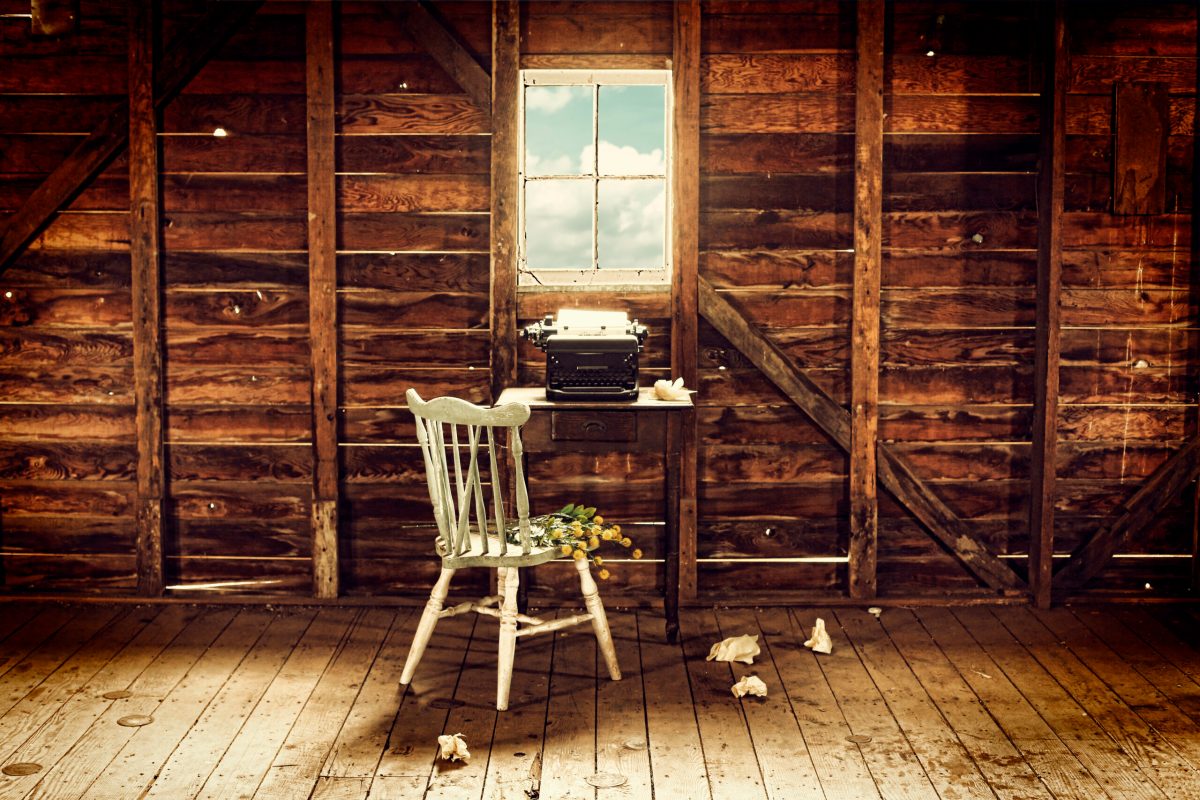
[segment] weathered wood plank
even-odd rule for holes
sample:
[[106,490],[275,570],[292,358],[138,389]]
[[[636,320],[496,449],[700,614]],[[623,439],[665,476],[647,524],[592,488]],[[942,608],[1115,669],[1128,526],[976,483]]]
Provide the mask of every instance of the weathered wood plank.
[[[1054,773],[1044,774],[1036,772],[1004,730],[938,646],[943,633],[936,627],[937,642],[908,609],[888,609],[879,619],[892,643],[929,697],[943,716],[990,785],[1016,793],[1023,797],[1048,799],[1059,795]],[[854,612],[838,613],[842,619]],[[1053,795],[1049,786],[1055,786]]]
[[[799,727],[787,691],[778,691],[775,686],[783,684],[778,667],[774,662],[775,652],[766,641],[754,665],[731,664],[730,684],[750,675],[761,675],[760,679],[767,685],[767,696],[762,699],[747,697],[739,701],[753,740],[755,754],[768,797],[807,797],[828,796],[823,790],[806,735]],[[729,609],[717,611],[718,637],[730,637],[743,635],[762,636],[757,610]]]
[[1038,175],[1038,198],[1039,218],[1038,241],[1037,315],[1035,332],[1033,454],[1031,466],[1030,545],[1028,580],[1034,603],[1040,607],[1048,607],[1051,599],[1055,480],[1059,391],[1059,365],[1061,345],[1061,301],[1065,156],[1065,115],[1066,97],[1065,76],[1069,60],[1066,37],[1065,8],[1062,3],[1056,3],[1046,22],[1043,37],[1047,65],[1043,91],[1043,125],[1041,147],[1041,169]]
[[967,797],[986,798],[992,796],[989,783],[959,734],[949,724],[879,622],[860,609],[837,610],[835,617],[843,635],[848,638],[875,686],[879,688],[890,711],[925,770],[926,774],[942,796],[953,793]]
[[713,800],[728,798],[766,798],[767,794],[754,752],[754,744],[745,713],[739,705],[728,701],[729,688],[734,681],[729,664],[705,660],[709,646],[722,639],[713,610],[684,610],[681,614],[681,639],[692,695],[696,721],[704,746],[704,766]]
[[156,777],[144,794],[148,798],[194,797],[200,790],[243,724],[247,720],[312,621],[315,611],[282,612],[275,618],[250,651],[212,698],[178,744],[159,766]]
[[491,160],[491,263],[489,324],[491,332],[491,391],[493,399],[517,381],[517,256],[520,219],[517,206],[520,121],[517,104],[511,101],[521,90],[519,72],[520,38],[520,15],[516,0],[505,0],[493,4],[492,71],[490,106],[492,113]]
[[850,527],[848,592],[854,598],[872,598],[877,590],[875,571],[878,533],[877,457],[880,339],[880,285],[881,281],[884,101],[883,94],[885,6],[874,0],[857,4],[856,90],[855,95],[854,281],[851,318],[851,383],[849,463]]
[[351,625],[359,614],[348,609],[323,610],[308,628],[297,646],[288,653],[286,661],[259,700],[258,705],[231,741],[197,796],[209,800],[228,797],[232,794],[252,795],[262,781],[271,763],[303,709],[303,703],[310,695],[346,638]]
[[[973,690],[983,707],[1056,797],[1071,796],[1089,797],[1104,791],[1098,779],[1089,772],[1088,766],[1105,764],[1112,769],[1114,764],[1092,759],[1093,752],[1079,736],[1059,738],[1050,724],[1057,718],[1059,698],[1057,685],[1050,684],[1047,692],[1038,691],[1027,696],[1021,692],[1027,685],[1023,673],[1006,673],[1002,660],[1009,650],[1002,645],[992,646],[985,641],[979,644],[948,609],[923,609],[914,612],[927,633],[936,635],[937,645],[963,681]],[[1043,699],[1051,704],[1052,712],[1046,720],[1040,713]],[[1105,774],[1103,765],[1096,773],[1102,778]],[[1105,781],[1106,789],[1117,781]],[[1125,785],[1127,779],[1120,777],[1118,781]]]
[[[1187,748],[1177,749],[1156,726],[1152,726],[1124,702],[1111,684],[1112,671],[1096,664],[1099,674],[1093,672],[1067,647],[1058,646],[1062,639],[1045,628],[1029,609],[999,609],[992,613],[1001,625],[1024,644],[1043,669],[1068,691],[1089,718],[1109,736],[1121,751],[1127,754],[1147,780],[1169,796],[1189,791],[1186,787],[1195,785],[1197,770],[1187,759]],[[1154,714],[1157,722],[1163,722],[1168,714]]]
[[[38,188],[16,215],[9,220],[0,239],[0,269],[6,268],[16,255],[30,242],[61,207],[127,143],[129,134],[129,106],[123,103],[101,120],[98,126]],[[190,30],[184,32],[166,48],[162,64],[155,77],[153,96],[155,108],[162,109],[236,29],[256,12],[259,2],[215,6]]]
[[[697,345],[699,316],[697,286],[699,245],[700,165],[699,109],[701,96],[700,51],[702,18],[698,0],[674,4],[672,73],[673,85],[672,224],[671,329],[670,334],[672,378],[681,377],[685,386],[695,387],[698,379]],[[686,601],[696,595],[695,543],[696,539],[697,432],[695,414],[687,413],[681,423],[681,466],[679,478],[679,509],[676,523],[679,540],[678,576],[679,597]]]
[[163,589],[163,546],[165,461],[163,447],[163,413],[164,395],[160,258],[159,179],[155,93],[155,65],[159,58],[155,45],[158,27],[157,10],[152,2],[130,5],[129,100],[128,152],[129,174],[131,284],[133,320],[135,415],[138,454],[137,471],[137,549],[139,593],[149,596],[160,595]]
[[160,711],[165,698],[210,648],[237,613],[232,610],[222,610],[196,616],[165,649],[158,653],[142,672],[126,685],[133,696],[107,703],[106,707],[60,761],[38,775],[41,779],[34,796],[51,797],[71,797],[84,796],[90,786],[104,771],[139,729],[114,725],[117,719],[129,715],[153,716]]
[[[794,364],[760,334],[754,331],[736,309],[714,291],[707,281],[700,280],[700,310],[710,322],[761,369],[828,434],[845,450],[850,448],[850,415],[797,369]],[[894,451],[881,443],[876,446],[880,481],[978,576],[996,589],[1017,590],[1021,583],[1011,569],[986,551],[958,518]]]
[[353,624],[341,648],[317,683],[271,764],[270,768],[254,795],[263,798],[290,797],[306,797],[312,792],[327,756],[366,680],[383,642],[396,617],[396,611],[385,609],[371,609],[362,614]]
[[792,642],[800,642],[810,634],[817,618],[823,619],[834,644],[832,652],[825,656],[811,655],[837,699],[841,714],[852,735],[870,737],[870,745],[858,746],[882,797],[912,797],[933,796],[937,792],[932,776],[928,776],[912,744],[907,739],[893,714],[886,710],[885,701],[880,688],[876,687],[854,648],[849,643],[831,611],[819,609],[795,609],[790,611]]
[[1200,470],[1200,439],[1193,439],[1162,464],[1134,495],[1122,503],[1114,520],[1090,539],[1074,553],[1070,561],[1055,574],[1055,583],[1065,588],[1077,588],[1095,576],[1106,564],[1126,538],[1134,537],[1153,520],[1168,502],[1175,498],[1184,487],[1193,481]]
[[[1160,214],[1166,210],[1167,192],[1166,169],[1167,139],[1169,134],[1168,87],[1163,83],[1147,83],[1143,74],[1137,83],[1119,82],[1115,84],[1113,183],[1113,214]],[[1194,69],[1190,75],[1194,83]]]
[[246,609],[229,624],[204,655],[193,665],[185,679],[168,691],[163,700],[171,711],[158,714],[154,727],[148,730],[134,729],[133,735],[87,789],[87,793],[97,796],[143,796],[156,779],[158,769],[191,729],[216,693],[225,683],[239,664],[258,643],[273,616],[270,612]]
[[306,11],[306,55],[308,163],[307,167],[309,283],[308,290],[312,386],[313,463],[312,506],[312,566],[313,594],[320,599],[338,596],[338,555],[337,538],[339,511],[337,416],[338,397],[336,263],[337,215],[334,170],[335,85],[333,8],[329,5],[314,5]]
[[430,54],[441,67],[461,86],[480,109],[490,113],[492,108],[491,78],[486,71],[475,59],[466,45],[461,41],[436,8],[426,1],[402,4],[391,4],[385,7]]

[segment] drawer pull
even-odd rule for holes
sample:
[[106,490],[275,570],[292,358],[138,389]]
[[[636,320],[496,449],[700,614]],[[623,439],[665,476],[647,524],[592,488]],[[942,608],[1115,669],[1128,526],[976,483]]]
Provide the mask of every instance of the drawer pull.
[[565,410],[551,412],[551,440],[556,441],[636,442],[638,438],[637,415],[629,412],[616,412],[570,411]]

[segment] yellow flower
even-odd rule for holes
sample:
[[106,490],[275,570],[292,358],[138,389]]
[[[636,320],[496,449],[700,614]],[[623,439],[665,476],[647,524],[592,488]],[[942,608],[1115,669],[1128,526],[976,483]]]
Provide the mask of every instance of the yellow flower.
[[601,566],[603,563],[603,557],[597,555],[592,558],[594,562],[597,566]]
[[589,548],[594,549],[599,546],[599,538],[593,535],[589,539],[588,544]]
[[610,572],[606,569],[601,569],[598,574],[599,578],[602,580],[607,580],[610,576]]
[[580,560],[584,558],[586,554],[584,550],[580,549],[576,549],[573,554],[573,558],[576,560]]
[[613,537],[611,530],[604,530],[601,534],[602,539],[606,541],[611,540]]
[[620,545],[627,548],[632,545],[632,541],[629,537],[625,537],[620,540]]
[[642,558],[643,554],[642,549],[634,549],[631,554],[634,559],[638,559]]
[[597,515],[593,517],[593,522],[598,525],[603,523],[603,517],[599,515]]
[[573,547],[569,544],[563,543],[560,548],[562,554],[567,555],[571,554]]
[[616,524],[614,524],[611,528],[612,532],[616,535],[620,534],[621,530],[620,526]]

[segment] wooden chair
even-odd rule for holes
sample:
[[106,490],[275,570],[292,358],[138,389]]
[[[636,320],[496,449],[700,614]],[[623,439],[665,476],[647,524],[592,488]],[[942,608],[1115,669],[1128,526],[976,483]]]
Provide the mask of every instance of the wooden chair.
[[[409,685],[439,619],[473,611],[500,619],[496,708],[507,710],[517,638],[558,630],[590,620],[612,680],[622,678],[602,602],[587,559],[576,560],[587,613],[550,621],[517,613],[518,568],[536,565],[564,557],[556,545],[539,546],[532,541],[534,530],[530,521],[528,495],[523,473],[520,428],[530,417],[529,406],[517,402],[487,409],[450,396],[423,401],[415,390],[407,390],[408,409],[414,414],[437,529],[436,548],[443,565],[418,625],[400,680],[402,685]],[[452,575],[459,569],[469,567],[496,568],[498,594],[443,609]],[[506,518],[498,459],[497,428],[506,429],[515,464],[515,521]],[[483,484],[479,459],[486,450],[491,487],[491,510]],[[519,540],[511,544],[506,534]]]

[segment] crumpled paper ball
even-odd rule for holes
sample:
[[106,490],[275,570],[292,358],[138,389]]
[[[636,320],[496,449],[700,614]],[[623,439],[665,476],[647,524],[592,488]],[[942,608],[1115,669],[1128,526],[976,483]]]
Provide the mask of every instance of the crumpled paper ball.
[[731,662],[736,661],[747,664],[753,664],[754,657],[760,654],[761,650],[757,642],[758,634],[727,638],[712,646],[706,660]]
[[739,698],[749,695],[764,697],[767,695],[767,687],[763,681],[756,676],[745,676],[730,688],[735,697]]
[[655,394],[658,399],[668,401],[676,401],[686,399],[691,392],[684,387],[682,377],[676,378],[673,382],[663,379],[657,380],[654,385]]
[[811,638],[804,642],[804,646],[811,649],[817,653],[830,654],[832,650],[832,641],[826,629],[823,618],[817,618],[813,630]]
[[468,762],[471,756],[466,743],[461,733],[450,735],[442,735],[438,736],[439,757],[444,760]]

